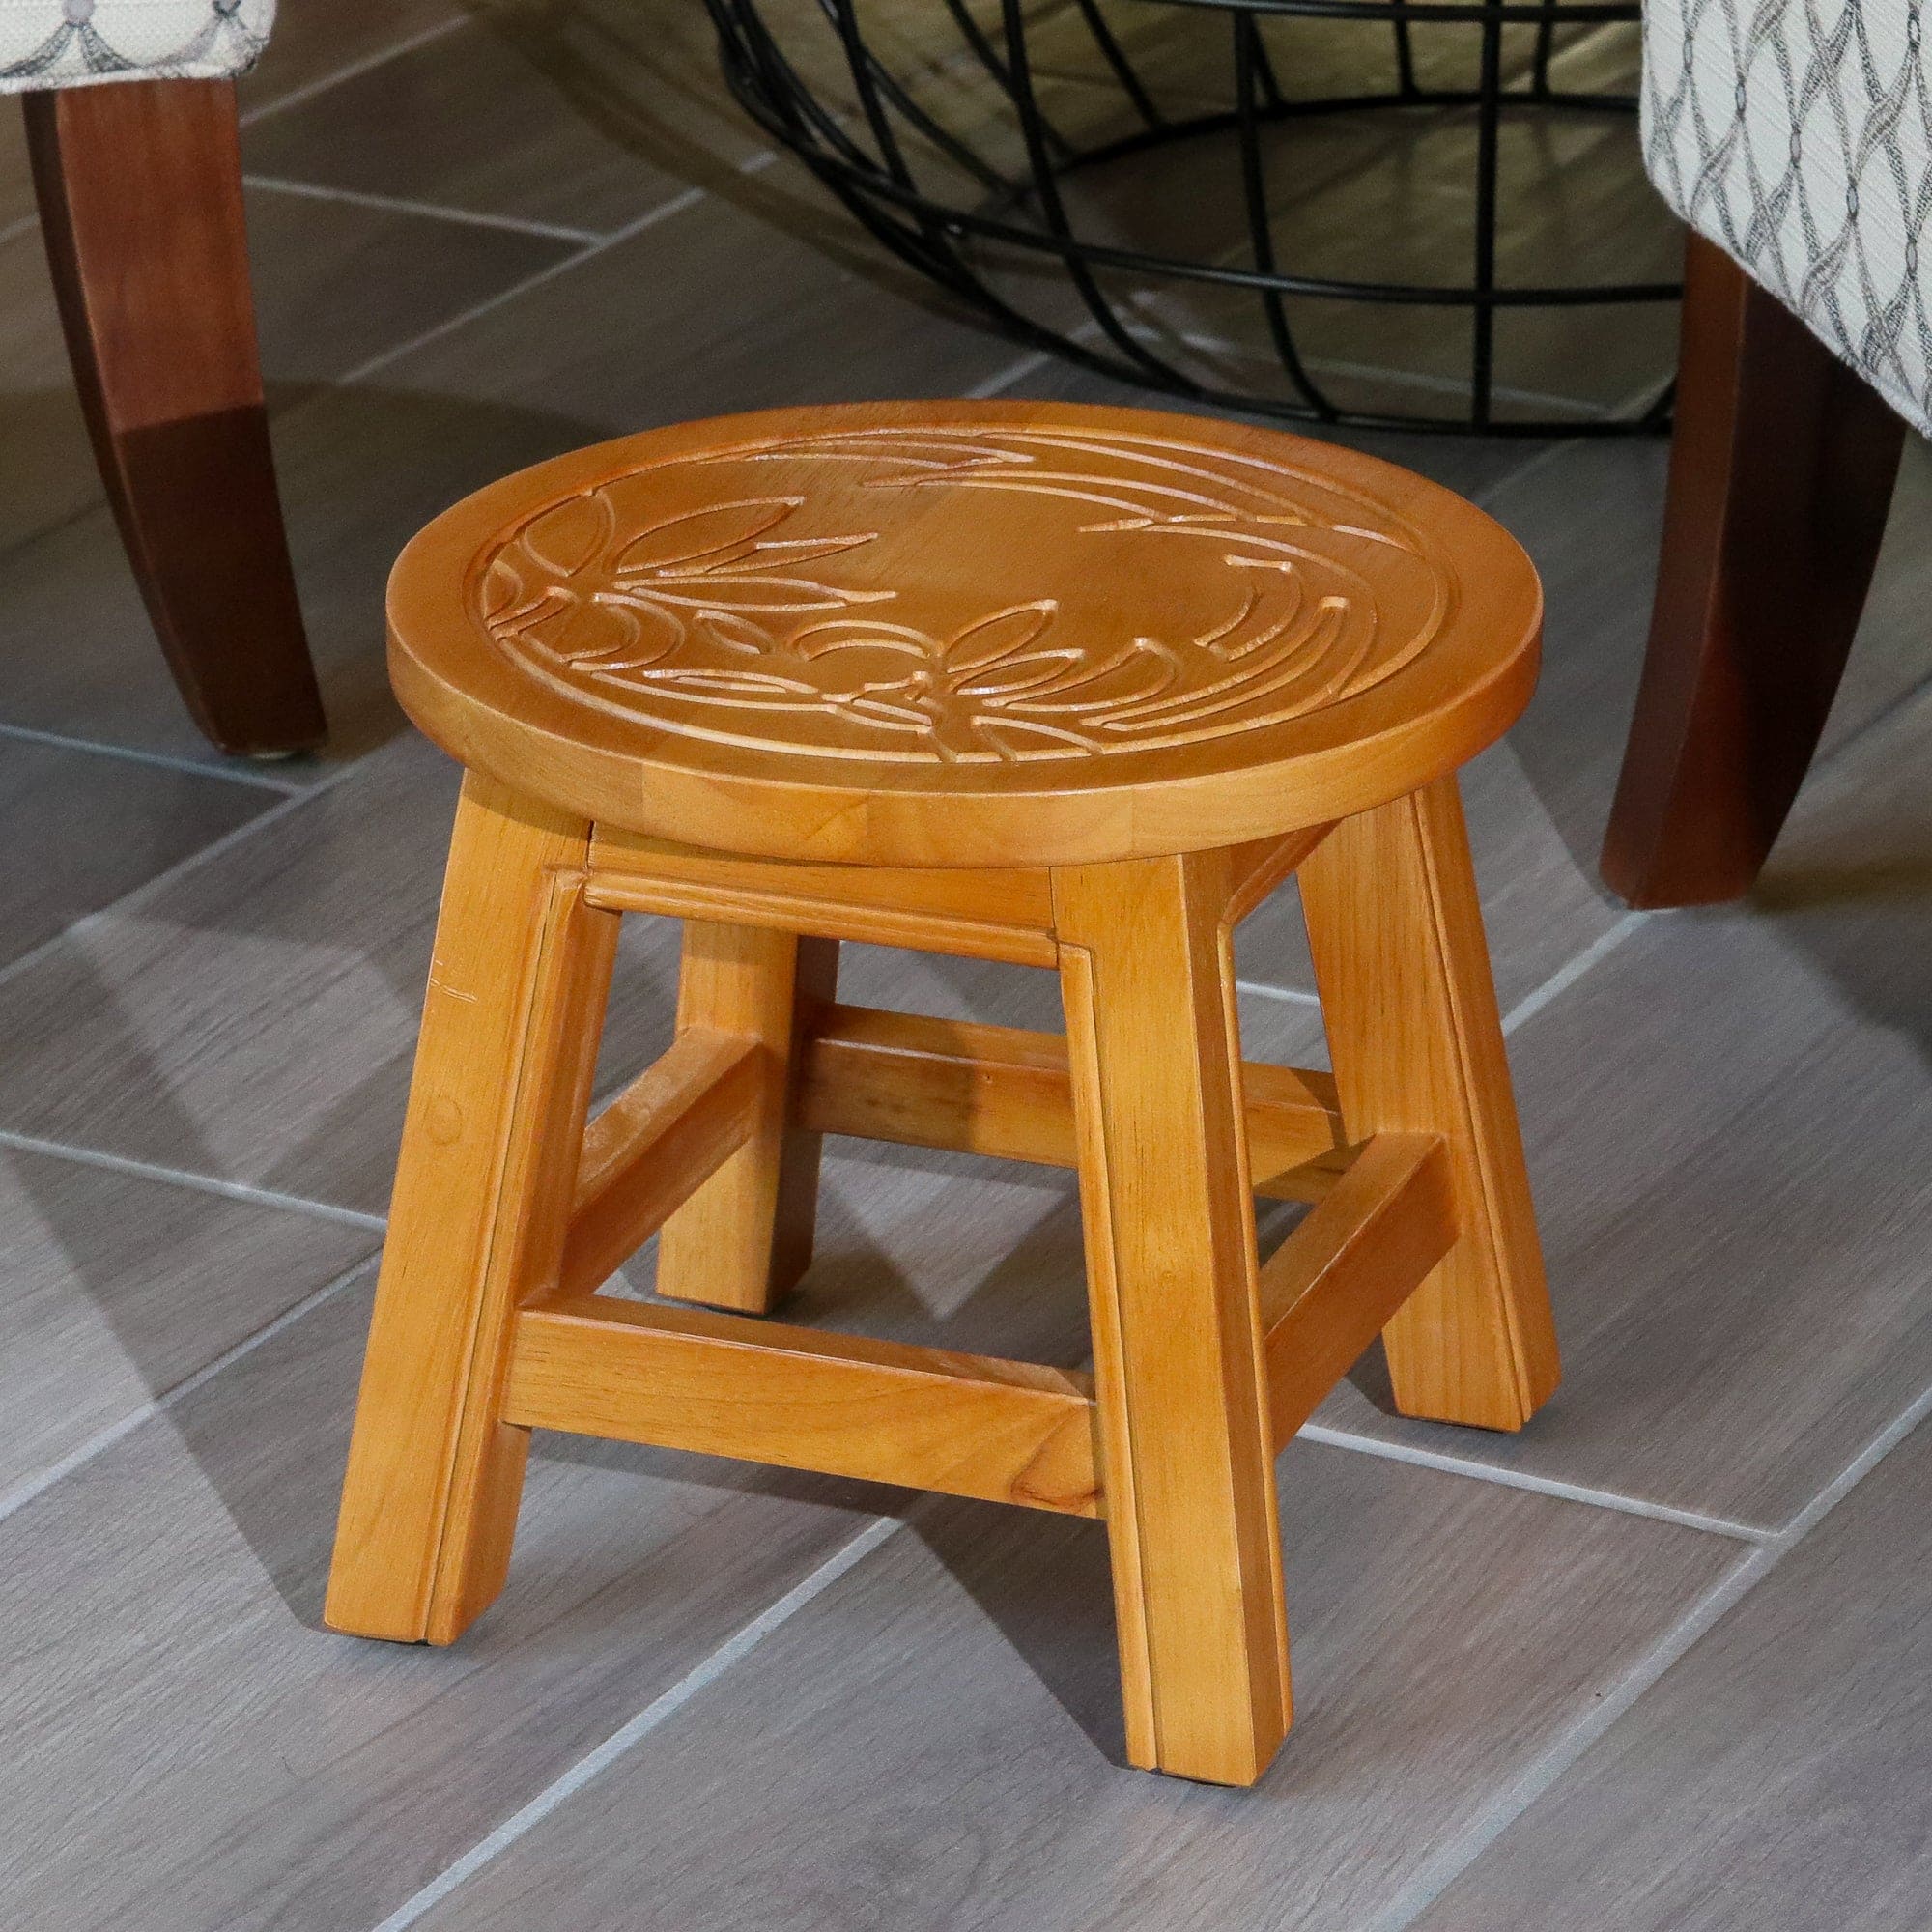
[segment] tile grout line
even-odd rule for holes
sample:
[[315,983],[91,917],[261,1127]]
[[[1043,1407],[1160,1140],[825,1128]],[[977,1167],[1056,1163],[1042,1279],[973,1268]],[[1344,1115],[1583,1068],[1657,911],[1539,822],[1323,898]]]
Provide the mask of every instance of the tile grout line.
[[1502,1790],[1467,1831],[1430,1861],[1366,1932],[1405,1932],[1650,1689],[1796,1548],[1867,1476],[1932,1413],[1932,1388],[1927,1388],[1775,1535],[1754,1550],[1691,1607],[1594,1707]]
[[169,1184],[190,1192],[307,1215],[312,1218],[380,1234],[386,1233],[385,1217],[290,1193],[204,1175],[104,1151],[54,1141],[0,1127],[0,1149],[25,1152],[138,1179]]
[[64,1457],[32,1475],[0,1497],[0,1522],[7,1520],[66,1478],[103,1454],[147,1422],[165,1413],[226,1370],[336,1295],[371,1265],[372,1256],[364,1257],[181,1380],[100,1430]]
[[1297,1432],[1297,1439],[1449,1474],[1466,1476],[1535,1494],[1656,1520],[1747,1544],[1767,1547],[1782,1533],[1700,1512],[1523,1471],[1309,1422]]
[[707,198],[705,189],[692,185],[628,223],[577,248],[574,252],[496,293],[454,316],[443,319],[414,335],[377,354],[337,378],[332,387],[352,387],[418,350],[461,328]]
[[1320,995],[1311,990],[1276,985],[1261,981],[1238,979],[1235,981],[1236,992],[1279,1002],[1320,1007]]
[[373,1932],[406,1932],[475,1873],[494,1861],[758,1646],[764,1639],[824,1592],[904,1525],[898,1517],[877,1517],[676,1682],[416,1891],[373,1928]]
[[1658,916],[1648,911],[1627,910],[1607,928],[1523,997],[1502,1018],[1501,1031],[1507,1038],[1573,986],[1635,931]]
[[345,762],[312,785],[287,794],[281,801],[143,881],[116,898],[79,918],[12,960],[0,965],[0,985],[49,956],[71,936],[89,931],[97,922],[125,914],[175,882],[291,814],[303,804],[324,796],[359,767],[359,759]]
[[271,791],[286,797],[303,794],[307,788],[298,782],[249,770],[234,769],[189,757],[108,743],[0,722],[0,736],[45,747],[115,758],[162,770]]
[[239,119],[243,129],[269,117],[304,102],[447,37],[472,23],[469,15],[461,14],[429,26],[390,45],[358,58],[242,112]]
[[244,185],[270,193],[415,216],[582,245],[604,240],[603,233],[525,217],[466,209],[376,192],[354,189],[247,171],[244,175]]

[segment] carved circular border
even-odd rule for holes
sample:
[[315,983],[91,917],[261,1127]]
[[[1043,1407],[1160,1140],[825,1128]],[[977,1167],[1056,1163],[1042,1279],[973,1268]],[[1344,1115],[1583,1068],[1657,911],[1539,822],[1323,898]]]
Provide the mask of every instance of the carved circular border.
[[[966,423],[838,429],[677,453],[617,470],[532,511],[487,546],[470,576],[472,617],[508,664],[576,706],[678,736],[794,758],[912,764],[1070,763],[1213,742],[1306,717],[1385,682],[1430,647],[1457,601],[1457,575],[1435,544],[1387,503],[1336,478],[1199,441],[1094,427]],[[1223,567],[1248,576],[1234,622],[1189,640],[1135,638],[1099,653],[1055,631],[1060,600],[1049,595],[1003,607],[943,639],[886,614],[898,594],[888,585],[802,571],[853,557],[878,531],[789,540],[781,532],[809,497],[785,490],[711,504],[653,524],[621,517],[611,493],[671,469],[809,459],[866,465],[867,487],[1032,490],[1092,501],[1100,515],[1080,533],[1217,542]],[[1351,547],[1412,577],[1427,614],[1393,636],[1377,586],[1346,557]],[[785,734],[783,723],[805,713],[817,722],[819,740]]]

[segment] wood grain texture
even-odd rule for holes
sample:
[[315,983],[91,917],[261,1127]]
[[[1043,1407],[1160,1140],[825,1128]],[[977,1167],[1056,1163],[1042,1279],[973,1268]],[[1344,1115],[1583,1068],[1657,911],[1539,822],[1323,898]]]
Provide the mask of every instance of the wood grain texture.
[[1056,963],[1050,884],[1044,868],[1020,867],[937,870],[861,865],[824,867],[748,859],[601,827],[592,841],[591,901],[616,909],[770,926],[786,931],[886,945],[924,947],[958,955],[1050,967]]
[[1278,1451],[1293,1436],[1330,1389],[1452,1246],[1459,1228],[1447,1146],[1435,1136],[1384,1134],[1371,1137],[1334,1188],[1262,1268],[1259,1285],[1274,1446]]
[[[797,1106],[800,1122],[818,1131],[952,1150],[1070,1168],[1079,1156],[1065,1037],[1012,1028],[835,1005],[822,1010],[805,1037]],[[1348,1162],[1331,1077],[1322,1072],[1248,1063],[1243,1068],[1250,1160],[1256,1193],[1268,1198],[1313,1200],[1324,1193]]]
[[1356,811],[1458,767],[1516,717],[1534,681],[1542,608],[1534,573],[1512,538],[1459,497],[1375,460],[1271,432],[1142,412],[997,401],[802,409],[671,427],[558,459],[478,493],[436,521],[406,551],[389,584],[391,668],[401,701],[425,731],[466,763],[503,773],[602,823],[696,845],[792,861],[946,867],[1039,867],[1243,844]]
[[1100,1514],[1090,1377],[1037,1365],[820,1332],[702,1311],[668,1311],[610,1298],[584,1297],[531,1306],[517,1318],[504,1414],[517,1422],[1086,1516]]
[[727,925],[691,920],[685,923],[678,1000],[679,1036],[695,1028],[743,1039],[753,1047],[756,1090],[754,1118],[741,1144],[665,1221],[660,1237],[655,1287],[666,1297],[761,1314],[793,1286],[810,1263],[820,1149],[818,1135],[790,1123],[798,1044],[808,1006],[830,999],[836,987],[838,944],[756,925]]
[[763,1068],[757,1044],[742,1037],[696,1027],[679,1035],[669,1049],[595,1118],[586,1133],[556,1290],[564,1296],[590,1294],[657,1231],[671,1212],[757,1129],[762,1105]]
[[223,751],[284,754],[319,745],[327,729],[298,604],[268,434],[251,298],[234,87],[226,81],[138,80],[27,94],[22,98],[42,225],[69,350],[102,480],[161,649],[195,723]]
[[1298,874],[1346,1129],[1354,1139],[1383,1132],[1440,1133],[1450,1147],[1462,1236],[1435,1273],[1393,1319],[1383,1335],[1397,1402],[1404,1413],[1497,1429],[1519,1429],[1553,1391],[1560,1374],[1553,1326],[1459,795],[1453,779],[1338,825]]
[[1227,909],[1232,884],[1225,853],[1056,871],[1055,882],[1080,1159],[1083,1217],[1128,1753],[1133,1763],[1208,1781],[1252,1784],[1270,1761],[1291,1721],[1287,1637],[1259,1301]]
[[520,1299],[555,1279],[563,1248],[618,920],[582,904],[582,874],[589,828],[562,813],[517,800],[489,779],[469,775],[459,807],[342,1505],[326,1615],[332,1627],[362,1634],[448,1643],[490,1603],[507,1569],[528,1434],[500,1423],[501,1378],[510,1321]]
[[1902,419],[1778,299],[1756,284],[1714,242],[1689,236],[1681,365],[1663,537],[1647,656],[1601,862],[1605,881],[1633,906],[1657,907],[1739,898],[1750,889],[1783,824],[1823,733],[1859,624],[1884,533],[1906,430]]

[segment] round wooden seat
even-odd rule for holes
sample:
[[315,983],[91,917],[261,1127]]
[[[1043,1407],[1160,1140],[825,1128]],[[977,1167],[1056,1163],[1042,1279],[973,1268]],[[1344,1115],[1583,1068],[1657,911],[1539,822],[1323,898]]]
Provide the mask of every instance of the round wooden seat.
[[1455,495],[1380,461],[1277,432],[1145,412],[1021,402],[927,402],[784,410],[651,431],[561,457],[490,486],[440,515],[407,548],[389,582],[390,666],[398,696],[418,725],[464,763],[608,826],[772,859],[946,867],[1094,863],[1231,845],[1363,811],[1448,774],[1499,735],[1524,705],[1535,679],[1541,603],[1533,567],[1506,531]]

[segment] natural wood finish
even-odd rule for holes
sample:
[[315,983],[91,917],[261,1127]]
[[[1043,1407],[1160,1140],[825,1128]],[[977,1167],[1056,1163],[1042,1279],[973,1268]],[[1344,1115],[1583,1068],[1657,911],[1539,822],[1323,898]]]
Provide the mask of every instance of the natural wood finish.
[[668,1051],[598,1116],[585,1135],[576,1197],[559,1270],[559,1293],[567,1295],[591,1293],[662,1226],[667,1217],[750,1138],[759,1122],[764,1066],[755,1041],[696,1027],[680,1035]]
[[1090,1378],[1037,1365],[832,1334],[701,1311],[674,1311],[591,1296],[526,1309],[518,1318],[505,1404],[505,1416],[524,1426],[560,1429],[1090,1517],[1099,1514]]
[[304,638],[267,431],[250,290],[234,88],[230,82],[164,79],[31,92],[21,97],[43,231],[73,372],[105,490],[161,649],[196,725],[225,751],[255,754],[298,752],[321,743],[327,726]]
[[1369,1139],[1345,1176],[1261,1269],[1260,1288],[1274,1447],[1284,1447],[1336,1383],[1452,1246],[1459,1231],[1451,1167],[1445,1144],[1436,1136],[1381,1134]]
[[1045,869],[1022,867],[941,871],[847,866],[818,867],[731,857],[616,831],[605,831],[593,841],[590,902],[619,910],[768,926],[781,930],[875,944],[912,947],[1049,968],[1056,963],[1049,878]]
[[325,1617],[336,1629],[407,1640],[452,1641],[497,1594],[508,1562],[528,1433],[501,1422],[501,1373],[510,1321],[518,1301],[556,1279],[619,922],[583,904],[581,882],[588,827],[561,811],[510,797],[496,781],[473,772],[466,780],[455,827],[347,1476]]
[[838,944],[755,925],[728,925],[690,920],[685,923],[678,1008],[679,1036],[695,1029],[736,1037],[753,1044],[756,1089],[754,1119],[740,1146],[664,1221],[659,1242],[655,1290],[663,1296],[761,1314],[793,1286],[810,1263],[820,1150],[818,1134],[790,1125],[797,1052],[805,1011],[835,991]]
[[1055,890],[1081,1159],[1082,1208],[1129,1757],[1137,1765],[1221,1783],[1250,1784],[1269,1763],[1291,1720],[1287,1635],[1245,1138],[1229,925],[1230,867],[1225,852],[1056,871]]
[[1134,411],[1001,400],[822,406],[667,427],[559,458],[484,490],[440,516],[407,548],[389,585],[390,663],[399,696],[419,726],[457,756],[573,807],[605,828],[784,861],[911,867],[1037,867],[1241,845],[1362,810],[1459,767],[1512,722],[1534,685],[1542,609],[1534,572],[1509,534],[1452,493],[1365,455],[1255,427]]
[[1883,536],[1904,436],[1903,420],[1796,317],[1710,241],[1690,236],[1676,416],[1659,577],[1646,661],[1602,860],[1605,880],[1633,906],[1653,907],[1731,899],[1747,893],[1776,840],[1816,750],[1855,636]]
[[1497,1429],[1519,1429],[1555,1388],[1559,1374],[1556,1344],[1460,798],[1453,779],[1339,824],[1300,871],[1299,882],[1346,1129],[1354,1140],[1387,1132],[1440,1134],[1449,1145],[1462,1236],[1441,1264],[1391,1321],[1383,1335],[1396,1400],[1404,1413]]
[[[1260,1777],[1292,1719],[1273,1454],[1378,1330],[1408,1412],[1515,1428],[1555,1383],[1555,1352],[1453,768],[1511,722],[1533,677],[1540,594],[1525,557],[1492,523],[1422,482],[1345,452],[1236,427],[1036,403],[798,411],[647,434],[528,471],[449,512],[407,553],[391,582],[392,664],[411,712],[472,766],[442,919],[460,1007],[431,1002],[351,1479],[336,1587],[350,1627],[448,1635],[501,1578],[526,1431],[550,1427],[1106,1519],[1130,1759],[1226,1785]],[[821,1135],[832,1131],[1074,1167],[1080,1179],[1094,1375],[753,1321],[809,1263]],[[1066,1037],[838,1006],[837,945],[850,937],[1056,967]],[[1234,925],[1298,867],[1337,1075],[1242,1064],[1233,963]],[[676,1044],[586,1131],[581,1127],[615,916],[635,909],[686,919]],[[585,1293],[657,1227],[659,1293],[738,1311],[712,1314]],[[1264,1272],[1257,1262],[1255,1193],[1316,1203]],[[478,1117],[441,1138],[439,1088],[460,1082]],[[495,769],[556,805],[520,810],[475,772]],[[454,1240],[430,1242],[431,1203],[446,1205]]]
[[1234,849],[1230,854],[1232,883],[1228,918],[1231,923],[1237,924],[1259,907],[1292,875],[1327,834],[1328,825],[1300,829],[1282,838],[1260,840]]
[[[1068,1168],[1078,1163],[1066,1042],[1062,1036],[893,1011],[832,1006],[811,1022],[804,1043],[796,1120],[815,1131],[956,1151]],[[1316,1200],[1325,1193],[1352,1156],[1343,1140],[1332,1079],[1324,1073],[1250,1063],[1243,1068],[1250,1155],[1256,1193],[1272,1199]]]

